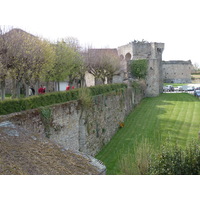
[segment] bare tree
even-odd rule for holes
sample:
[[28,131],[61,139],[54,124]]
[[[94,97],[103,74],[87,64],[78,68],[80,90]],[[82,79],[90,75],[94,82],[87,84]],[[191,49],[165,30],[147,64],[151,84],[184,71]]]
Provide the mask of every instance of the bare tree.
[[84,54],[84,56],[85,66],[87,67],[87,71],[94,76],[95,80],[95,85],[97,84],[97,80],[101,78],[102,74],[101,63],[101,57],[97,50],[95,49],[87,48]]
[[118,73],[119,73],[120,65],[120,60],[118,56],[117,51],[116,49],[88,49],[88,50],[85,54],[85,65],[87,66],[88,72],[92,74],[95,78],[95,84],[97,84],[96,80],[101,79],[101,80],[103,84],[106,82],[106,78],[108,83],[112,83],[113,76]]
[[106,50],[102,53],[101,58],[102,56],[101,60],[102,72],[103,76],[102,76],[105,80],[105,76],[107,79],[107,83],[110,83],[110,85],[113,81],[113,76],[119,74],[120,72],[120,60],[119,56],[118,56],[116,51],[112,50]]

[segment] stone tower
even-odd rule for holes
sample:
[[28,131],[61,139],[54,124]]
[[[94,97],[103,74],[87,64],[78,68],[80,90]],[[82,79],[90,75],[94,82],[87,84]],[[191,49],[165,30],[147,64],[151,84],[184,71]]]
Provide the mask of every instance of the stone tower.
[[126,71],[127,69],[127,61],[131,60],[146,59],[148,60],[148,69],[146,79],[147,88],[146,89],[146,96],[149,97],[158,96],[163,90],[163,86],[162,65],[162,53],[164,49],[164,43],[160,43],[136,42],[132,42],[128,44],[123,46],[118,47],[118,53],[122,61],[122,63],[126,63]]

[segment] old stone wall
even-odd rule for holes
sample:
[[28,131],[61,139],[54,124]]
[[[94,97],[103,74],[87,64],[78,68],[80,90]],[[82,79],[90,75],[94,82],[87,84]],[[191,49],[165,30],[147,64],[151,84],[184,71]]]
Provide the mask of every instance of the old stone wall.
[[156,96],[161,93],[162,93],[162,84],[163,86],[162,76],[157,76],[162,73],[161,72],[162,68],[157,66],[160,66],[161,63],[160,60],[154,59],[149,59],[148,64],[148,74],[146,78],[146,82],[147,86],[146,90],[146,94],[148,97],[152,97]]
[[16,127],[25,129],[28,133],[38,133],[42,135],[46,135],[51,140],[67,149],[84,152],[85,153],[93,156],[98,153],[102,146],[108,142],[116,132],[119,126],[119,123],[124,121],[125,117],[130,113],[135,105],[140,102],[143,97],[143,91],[139,94],[135,94],[133,88],[129,88],[119,92],[114,92],[107,94],[95,96],[93,100],[93,105],[88,109],[83,107],[79,101],[73,101],[42,108],[25,111],[4,116],[0,116],[0,122],[12,122]]
[[181,60],[175,61],[176,60],[172,61],[164,61],[162,62],[163,70],[163,78],[164,82],[169,83],[191,83],[191,71],[193,68],[193,66],[190,60],[188,61],[179,61]]

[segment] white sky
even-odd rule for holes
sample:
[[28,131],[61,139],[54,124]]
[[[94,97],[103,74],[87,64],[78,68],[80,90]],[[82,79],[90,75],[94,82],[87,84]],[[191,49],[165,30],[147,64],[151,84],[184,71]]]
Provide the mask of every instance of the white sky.
[[198,0],[109,0],[23,0],[1,0],[0,7],[0,25],[12,25],[15,27],[21,28],[29,32],[54,41],[59,38],[71,36],[78,38],[82,45],[91,45],[96,48],[101,48],[106,47],[115,48],[119,46],[124,45],[134,40],[146,40],[150,42],[160,42],[165,43],[165,49],[163,53],[163,60],[190,60],[194,63],[200,63],[200,31],[199,27],[200,16]]

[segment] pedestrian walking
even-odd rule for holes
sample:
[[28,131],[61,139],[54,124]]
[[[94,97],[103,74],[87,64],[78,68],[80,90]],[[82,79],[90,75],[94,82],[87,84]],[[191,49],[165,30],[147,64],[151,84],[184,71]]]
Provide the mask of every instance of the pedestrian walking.
[[44,94],[45,92],[45,91],[42,85],[41,85],[39,89],[38,90],[38,94]]
[[70,86],[68,85],[66,88],[66,90],[70,90]]

